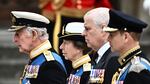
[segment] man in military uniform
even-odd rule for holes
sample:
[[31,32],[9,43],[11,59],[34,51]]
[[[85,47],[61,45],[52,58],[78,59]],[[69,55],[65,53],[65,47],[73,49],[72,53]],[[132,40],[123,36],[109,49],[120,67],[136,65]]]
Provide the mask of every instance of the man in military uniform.
[[90,83],[98,83],[109,84],[111,83],[111,79],[113,75],[117,69],[119,65],[119,63],[117,63],[117,55],[116,53],[112,53],[110,47],[108,40],[109,33],[103,31],[101,30],[105,27],[107,27],[109,20],[109,13],[108,15],[109,9],[107,8],[99,7],[101,8],[96,8],[89,11],[84,15],[84,20],[85,30],[83,32],[83,36],[85,37],[85,41],[86,41],[88,47],[92,48],[92,49],[98,53],[93,56],[94,57],[95,65],[93,65],[93,69],[91,71],[90,79]]
[[119,11],[114,10],[110,10],[109,13],[110,17],[109,22],[109,27],[106,27],[102,30],[105,31],[106,31],[110,33],[109,37],[109,41],[111,46],[111,50],[114,51],[119,52],[119,58],[118,60],[121,65],[118,70],[114,75],[112,80],[112,84],[149,84],[150,82],[150,64],[146,57],[143,53],[140,47],[139,41],[140,39],[141,34],[143,30],[143,28],[146,28],[147,24],[142,21],[131,16],[129,16]]
[[27,12],[15,11],[13,11],[11,12],[12,16],[12,27],[9,29],[8,30],[15,33],[13,40],[14,42],[18,47],[20,52],[28,54],[30,59],[29,63],[26,65],[22,76],[20,82],[20,84],[65,84],[66,82],[66,69],[64,65],[63,61],[59,55],[55,52],[51,45],[51,44],[48,39],[48,34],[46,28],[49,23],[50,23],[48,19],[41,15],[35,13]]

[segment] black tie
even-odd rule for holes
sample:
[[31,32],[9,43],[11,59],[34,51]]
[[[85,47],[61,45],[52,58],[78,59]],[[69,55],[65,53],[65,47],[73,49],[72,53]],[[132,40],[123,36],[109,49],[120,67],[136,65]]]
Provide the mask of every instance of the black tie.
[[95,51],[91,51],[89,54],[89,55],[91,59],[91,64],[95,66],[97,64],[96,61],[98,57],[98,53]]

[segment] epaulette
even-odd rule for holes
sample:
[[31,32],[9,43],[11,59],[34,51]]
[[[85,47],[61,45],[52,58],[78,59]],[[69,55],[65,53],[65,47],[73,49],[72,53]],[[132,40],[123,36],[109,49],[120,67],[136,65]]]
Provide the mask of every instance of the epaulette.
[[91,63],[86,63],[84,64],[83,65],[83,70],[84,72],[89,71],[91,71]]
[[[91,60],[88,54],[87,54],[83,56],[82,56],[72,63],[72,67],[75,69],[81,66],[82,65],[87,63],[91,61]],[[89,64],[88,65],[89,67]]]
[[43,52],[44,55],[47,61],[50,61],[55,60],[53,56],[51,51],[47,50]]
[[135,56],[131,61],[131,68],[130,66],[129,72],[133,72],[131,71],[138,73],[140,73],[142,70],[147,69],[149,68],[145,66],[148,66],[146,65],[150,66],[150,63],[146,60],[143,58],[137,57]]

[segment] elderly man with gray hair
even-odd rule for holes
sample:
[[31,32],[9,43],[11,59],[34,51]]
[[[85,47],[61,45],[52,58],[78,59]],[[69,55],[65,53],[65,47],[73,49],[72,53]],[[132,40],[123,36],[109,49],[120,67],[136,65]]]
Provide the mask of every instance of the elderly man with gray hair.
[[19,49],[19,51],[23,53],[28,54],[30,59],[28,64],[26,65],[22,76],[20,82],[20,84],[65,84],[66,82],[66,69],[64,66],[63,60],[61,58],[55,51],[52,47],[51,44],[48,39],[49,38],[47,32],[46,28],[49,23],[50,23],[48,19],[41,15],[35,13],[18,11],[13,11],[11,12],[12,18],[12,27],[7,31],[15,32],[15,34],[13,40]]

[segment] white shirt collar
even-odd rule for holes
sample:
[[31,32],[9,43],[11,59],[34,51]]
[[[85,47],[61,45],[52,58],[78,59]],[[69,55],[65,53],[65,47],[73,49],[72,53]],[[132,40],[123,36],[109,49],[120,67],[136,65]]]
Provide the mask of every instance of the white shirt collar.
[[109,42],[106,43],[97,51],[98,55],[97,62],[96,60],[97,64],[107,50],[111,47],[110,46]]

